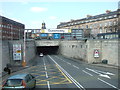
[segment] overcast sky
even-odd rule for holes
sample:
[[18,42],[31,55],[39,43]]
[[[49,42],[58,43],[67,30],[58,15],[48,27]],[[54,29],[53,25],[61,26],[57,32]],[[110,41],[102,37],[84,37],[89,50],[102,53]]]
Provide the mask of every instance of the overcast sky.
[[1,7],[0,10],[0,15],[4,16],[11,19],[21,23],[25,24],[25,28],[28,29],[40,29],[43,21],[46,23],[46,28],[57,28],[57,25],[61,23],[59,22],[66,22],[71,20],[72,19],[78,19],[85,18],[87,14],[92,15],[97,15],[105,13],[106,10],[116,11],[118,8],[118,0],[98,0],[96,3],[95,0],[92,0],[88,2],[87,0],[82,1],[78,0],[60,0],[62,1],[56,0],[37,0],[33,2],[33,0],[23,0],[25,1],[19,0],[0,0]]

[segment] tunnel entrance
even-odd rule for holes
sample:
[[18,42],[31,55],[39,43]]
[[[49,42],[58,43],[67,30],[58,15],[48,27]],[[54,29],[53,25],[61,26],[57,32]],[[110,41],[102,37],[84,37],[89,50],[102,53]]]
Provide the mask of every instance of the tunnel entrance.
[[59,46],[38,46],[40,47],[36,47],[38,56],[41,52],[42,53],[45,55],[54,55],[58,54]]

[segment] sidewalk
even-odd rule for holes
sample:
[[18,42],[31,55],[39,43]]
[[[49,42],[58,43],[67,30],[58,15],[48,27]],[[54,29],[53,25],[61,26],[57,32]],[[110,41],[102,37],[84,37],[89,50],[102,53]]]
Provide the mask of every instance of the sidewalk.
[[120,67],[112,65],[100,63],[96,63],[98,64],[92,64],[90,65],[95,65],[96,66],[109,68],[119,69],[120,71]]
[[[28,67],[17,66],[13,66],[9,69],[11,69],[11,73],[13,73],[17,71],[19,71],[23,69],[28,68]],[[3,73],[2,71],[2,77],[3,77],[7,75],[8,75],[8,73],[4,71]],[[0,76],[0,78],[1,78],[1,77]]]

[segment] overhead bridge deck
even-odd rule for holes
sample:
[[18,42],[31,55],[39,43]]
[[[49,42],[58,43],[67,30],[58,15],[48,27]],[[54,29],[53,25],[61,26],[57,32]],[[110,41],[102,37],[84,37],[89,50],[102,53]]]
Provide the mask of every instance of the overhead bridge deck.
[[53,40],[37,40],[35,41],[36,47],[43,46],[59,46],[59,42],[61,41]]

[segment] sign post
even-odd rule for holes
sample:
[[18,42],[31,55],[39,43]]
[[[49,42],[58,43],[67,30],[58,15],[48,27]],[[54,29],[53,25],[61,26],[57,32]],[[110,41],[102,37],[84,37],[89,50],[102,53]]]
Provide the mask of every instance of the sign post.
[[26,38],[26,34],[24,29],[24,48],[23,55],[22,66],[25,67],[26,66],[26,62],[25,58],[26,54],[26,42],[25,44]]

